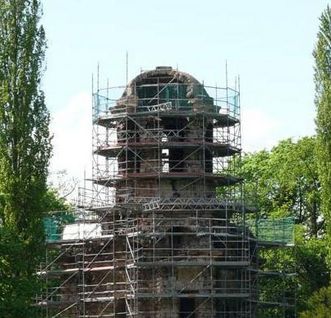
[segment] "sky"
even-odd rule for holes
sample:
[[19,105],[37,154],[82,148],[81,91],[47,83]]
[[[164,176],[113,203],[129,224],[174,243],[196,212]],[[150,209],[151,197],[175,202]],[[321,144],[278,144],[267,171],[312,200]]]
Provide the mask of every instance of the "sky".
[[51,113],[54,151],[51,163],[51,172],[66,170],[69,176],[83,179],[85,169],[87,177],[91,175],[91,115],[92,75],[96,83],[97,64],[100,68],[100,87],[106,87],[108,79],[111,86],[123,85],[126,81],[126,52],[128,52],[128,70],[129,80],[144,70],[153,69],[157,66],[168,65],[191,74],[205,84],[225,86],[225,65],[227,61],[229,84],[233,83],[236,76],[240,75],[242,127],[242,150],[248,152],[269,149],[285,138],[298,138],[315,133],[314,120],[315,116],[313,70],[314,61],[312,55],[319,25],[319,17],[330,1],[314,0],[280,0],[276,1],[258,0],[203,0],[170,0],[166,1],[146,0],[43,0],[43,14],[42,21],[47,35],[46,67],[43,83],[47,104]]

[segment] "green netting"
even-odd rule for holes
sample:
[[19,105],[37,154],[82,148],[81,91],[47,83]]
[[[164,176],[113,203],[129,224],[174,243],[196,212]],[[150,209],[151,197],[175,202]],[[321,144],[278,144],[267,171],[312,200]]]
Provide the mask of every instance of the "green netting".
[[44,218],[43,223],[44,223],[44,227],[46,239],[48,241],[54,241],[59,240],[61,235],[59,232],[59,227],[56,221],[57,220],[55,220],[51,218]]
[[43,221],[46,239],[46,240],[50,242],[59,240],[61,239],[63,226],[66,224],[69,224],[75,222],[75,217],[70,213],[66,211],[54,213],[53,215],[44,218]]
[[[192,97],[197,98],[204,103],[209,105],[213,105],[213,99],[208,94],[203,85],[198,84],[194,85],[170,83],[162,87],[158,87],[154,85],[146,86],[137,86],[137,94],[139,98],[139,106],[150,106],[153,99],[159,103],[171,102],[172,104],[180,109],[192,108]],[[189,91],[191,96],[189,98],[188,96]],[[157,96],[157,99],[154,97]]]
[[247,224],[250,230],[256,239],[260,241],[268,242],[272,242],[286,244],[294,244],[294,221],[293,217],[286,217],[288,218],[274,219],[270,219],[248,220]]

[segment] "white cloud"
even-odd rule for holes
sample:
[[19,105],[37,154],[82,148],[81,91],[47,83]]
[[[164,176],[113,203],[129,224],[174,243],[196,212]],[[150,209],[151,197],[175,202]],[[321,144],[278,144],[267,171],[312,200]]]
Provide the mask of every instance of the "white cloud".
[[69,175],[83,180],[84,170],[87,172],[87,176],[91,175],[91,164],[92,160],[91,151],[92,136],[91,115],[91,95],[85,92],[82,92],[71,97],[66,106],[59,111],[52,114],[51,130],[54,135],[53,142],[53,155],[50,168],[51,172],[59,170],[67,170]]
[[280,138],[279,132],[281,127],[281,123],[274,118],[270,116],[265,112],[259,109],[249,109],[245,108],[247,109],[242,110],[242,143],[243,151],[248,152],[256,151],[264,149],[269,149],[277,143]]

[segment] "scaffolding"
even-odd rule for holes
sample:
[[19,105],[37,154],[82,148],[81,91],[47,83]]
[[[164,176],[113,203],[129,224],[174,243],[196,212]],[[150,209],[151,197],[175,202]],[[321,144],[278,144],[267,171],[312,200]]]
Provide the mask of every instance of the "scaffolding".
[[[252,283],[257,277],[255,251],[258,244],[246,223],[246,211],[243,203],[241,179],[237,177],[236,164],[241,152],[240,113],[240,92],[230,88],[211,87],[200,83],[189,74],[166,67],[159,67],[154,70],[143,72],[124,87],[108,87],[103,90],[98,87],[93,96],[93,191],[82,190],[83,198],[80,203],[81,210],[73,226],[78,234],[74,235],[64,233],[59,237],[50,236],[48,259],[40,268],[39,275],[45,277],[45,293],[38,298],[37,303],[45,311],[45,317],[139,317],[252,318],[258,297]],[[216,195],[216,188],[222,188],[222,196]],[[57,232],[48,220],[51,233]]]

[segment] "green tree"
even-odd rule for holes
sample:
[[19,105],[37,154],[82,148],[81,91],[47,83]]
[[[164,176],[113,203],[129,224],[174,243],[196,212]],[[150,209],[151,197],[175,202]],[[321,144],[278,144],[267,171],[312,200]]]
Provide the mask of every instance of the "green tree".
[[[329,281],[329,272],[326,262],[326,258],[328,246],[324,229],[324,218],[320,205],[321,192],[319,178],[317,171],[316,137],[305,137],[295,142],[290,139],[284,140],[269,151],[265,150],[245,155],[239,163],[241,174],[245,181],[245,195],[248,201],[257,203],[259,218],[274,219],[290,216],[294,217],[296,223],[295,244],[294,248],[288,249],[261,249],[259,256],[260,268],[266,271],[283,273],[283,275],[276,275],[271,279],[267,274],[259,279],[260,300],[282,301],[283,296],[293,297],[289,291],[296,287],[298,313],[307,309],[307,300],[311,294],[328,285]],[[270,310],[261,312],[261,317],[283,317],[282,309],[272,308]],[[290,275],[295,271],[297,275]]]
[[304,229],[299,228],[296,235],[296,242],[294,250],[295,267],[297,284],[297,308],[298,312],[307,309],[307,301],[313,293],[317,292],[321,288],[327,287],[329,284],[330,275],[326,261],[328,246],[327,240],[325,238],[316,238],[314,237],[307,239],[304,234]]
[[[331,11],[329,5],[322,14],[320,18],[320,24],[316,46],[313,53],[315,60],[315,101],[317,112],[316,120],[317,140],[318,173],[321,186],[321,205],[325,220],[327,237],[324,241],[324,259],[328,259],[328,266],[330,269],[331,261],[331,256],[329,244],[331,237],[331,119],[331,26]],[[331,286],[323,287],[318,290],[308,299],[306,309],[300,314],[300,318],[308,318],[313,317],[320,318],[329,317],[331,309]],[[316,253],[306,258],[306,264],[312,269],[314,269],[312,265],[316,260]],[[329,285],[329,271],[326,270],[327,278],[324,279],[324,285]],[[316,287],[321,287],[320,280]],[[309,274],[313,274],[312,270]]]
[[331,307],[331,288],[330,286],[328,287],[324,287],[319,290],[313,294],[310,298],[307,303],[308,309],[300,314],[299,317],[302,318],[328,318],[330,317]]
[[0,147],[0,262],[0,317],[30,317],[35,315],[31,306],[31,298],[36,292],[38,285],[34,272],[40,257],[43,253],[44,236],[42,219],[43,215],[42,207],[43,199],[47,190],[46,182],[51,151],[49,128],[50,115],[45,105],[44,95],[40,87],[43,66],[45,46],[45,36],[43,28],[40,24],[40,4],[38,0],[0,0]]
[[320,207],[320,188],[317,170],[317,160],[315,150],[316,141],[315,137],[305,137],[294,143],[291,139],[283,140],[270,151],[262,151],[244,156],[239,164],[240,166],[241,175],[245,181],[245,195],[248,201],[254,202],[257,206],[260,212],[260,217],[268,216],[274,218],[288,216],[293,216],[298,224],[306,225],[307,235],[316,237],[324,231],[324,222]]
[[[317,35],[317,41],[315,49],[313,53],[315,60],[315,102],[317,110],[316,124],[317,128],[317,149],[319,168],[319,177],[321,182],[322,196],[322,207],[327,223],[327,231],[330,238],[331,234],[331,11],[329,5],[320,17],[320,24],[319,31]],[[329,260],[331,260],[331,255],[329,255]]]
[[46,190],[46,184],[47,172],[51,148],[49,132],[49,113],[45,105],[43,93],[40,88],[42,65],[44,58],[45,41],[44,30],[39,24],[40,14],[39,1],[18,0],[14,1],[1,0],[0,6],[0,99],[2,106],[0,110],[0,121],[1,127],[0,134],[1,172],[0,190],[7,195],[2,220],[4,225],[9,225],[23,231],[35,226],[34,222],[38,222],[39,204],[41,198]]

